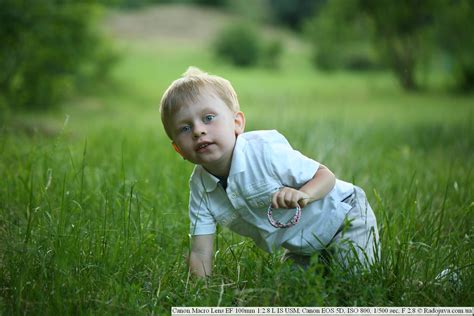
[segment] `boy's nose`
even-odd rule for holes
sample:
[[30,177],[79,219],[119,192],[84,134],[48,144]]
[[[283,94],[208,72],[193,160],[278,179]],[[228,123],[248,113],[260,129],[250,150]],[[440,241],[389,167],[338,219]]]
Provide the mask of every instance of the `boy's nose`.
[[206,135],[207,133],[205,127],[202,125],[196,125],[194,129],[194,137],[197,138],[203,135]]

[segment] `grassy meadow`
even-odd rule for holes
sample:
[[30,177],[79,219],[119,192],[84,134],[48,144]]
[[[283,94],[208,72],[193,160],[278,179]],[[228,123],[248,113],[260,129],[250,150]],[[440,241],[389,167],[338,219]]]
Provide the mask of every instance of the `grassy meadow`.
[[[15,114],[0,130],[0,314],[169,314],[171,306],[472,306],[474,289],[473,168],[474,128],[474,97],[453,95],[439,88],[437,79],[428,79],[429,89],[416,93],[403,93],[389,73],[321,73],[311,66],[306,46],[282,31],[274,31],[288,43],[280,69],[272,70],[262,68],[240,69],[218,63],[208,48],[208,38],[171,34],[124,34],[114,30],[121,16],[115,12],[107,29],[122,56],[113,73],[113,82],[71,99],[56,112]],[[255,247],[252,242],[222,229],[217,236],[214,275],[205,282],[189,276],[185,260],[189,247],[187,204],[188,200],[188,179],[193,166],[175,154],[161,126],[158,105],[164,89],[191,65],[225,77],[233,83],[247,118],[247,130],[276,129],[285,135],[295,148],[328,166],[340,178],[363,187],[378,219],[383,255],[371,272],[354,275],[337,267],[325,272],[316,259],[308,271],[296,270],[289,264],[280,262],[281,253],[267,254]],[[445,268],[451,271],[444,277],[437,277]],[[131,16],[126,23],[137,23]]]

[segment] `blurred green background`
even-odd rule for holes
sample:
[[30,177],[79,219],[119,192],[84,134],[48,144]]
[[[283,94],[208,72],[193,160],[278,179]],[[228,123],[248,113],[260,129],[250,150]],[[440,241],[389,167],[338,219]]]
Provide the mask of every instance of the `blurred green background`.
[[202,52],[211,51],[217,59],[215,64],[228,63],[240,67],[259,67],[275,70],[288,65],[283,65],[285,52],[306,50],[308,60],[315,71],[390,72],[404,90],[410,91],[424,89],[465,92],[472,91],[474,84],[474,41],[470,31],[470,22],[474,17],[472,1],[467,0],[445,1],[441,0],[417,1],[333,0],[258,0],[254,1],[202,0],[125,0],[83,1],[26,1],[2,0],[1,25],[0,91],[2,115],[12,109],[48,109],[62,102],[65,98],[110,78],[110,74],[126,52],[117,47],[118,41],[132,46],[144,42],[151,46],[167,47],[171,49],[180,45]]
[[[288,306],[304,305],[385,306],[472,305],[474,289],[473,198],[472,174],[474,138],[473,124],[474,42],[470,26],[474,17],[474,2],[469,0],[381,1],[367,0],[178,0],[40,1],[0,0],[0,314],[167,314],[171,306],[193,305]],[[161,126],[158,108],[163,91],[191,65],[231,80],[247,118],[247,130],[279,129],[296,149],[328,166],[340,178],[363,186],[378,218],[382,244],[382,259],[369,275],[355,276],[336,270],[326,275],[316,264],[308,271],[294,271],[280,262],[278,254],[266,255],[247,241],[223,229],[218,233],[215,275],[206,283],[189,278],[184,258],[188,250],[187,181],[193,166],[176,156]],[[437,277],[448,268],[447,277]]]

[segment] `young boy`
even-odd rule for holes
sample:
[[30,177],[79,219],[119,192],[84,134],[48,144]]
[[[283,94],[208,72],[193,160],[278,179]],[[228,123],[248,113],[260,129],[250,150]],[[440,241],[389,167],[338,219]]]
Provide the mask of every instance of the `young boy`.
[[191,271],[198,276],[206,276],[212,273],[213,243],[217,223],[227,227],[238,234],[252,238],[259,247],[270,253],[280,247],[286,248],[286,256],[307,267],[311,255],[333,248],[334,259],[347,267],[354,259],[365,266],[373,262],[377,253],[378,234],[375,217],[362,189],[336,178],[326,166],[306,157],[292,148],[286,139],[276,131],[256,131],[244,133],[245,117],[240,109],[236,93],[228,81],[220,77],[207,74],[191,66],[183,77],[173,82],[163,95],[160,108],[162,122],[175,150],[185,159],[196,165],[190,180],[190,197],[189,208],[192,243],[189,261]]

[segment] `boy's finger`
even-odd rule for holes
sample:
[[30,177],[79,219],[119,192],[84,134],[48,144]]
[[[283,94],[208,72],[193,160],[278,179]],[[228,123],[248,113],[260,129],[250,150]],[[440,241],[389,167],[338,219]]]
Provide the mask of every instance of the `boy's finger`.
[[279,208],[285,208],[287,207],[286,198],[286,192],[284,191],[280,191],[278,196],[277,199],[278,204]]
[[282,190],[275,193],[273,198],[272,201],[272,207],[275,208],[286,208],[285,195],[285,191]]
[[295,208],[298,204],[297,198],[293,193],[289,193],[287,196],[285,201],[286,203],[287,208]]
[[275,192],[272,198],[272,208],[279,208],[279,204],[278,199],[279,196],[281,191],[277,191],[276,194]]

